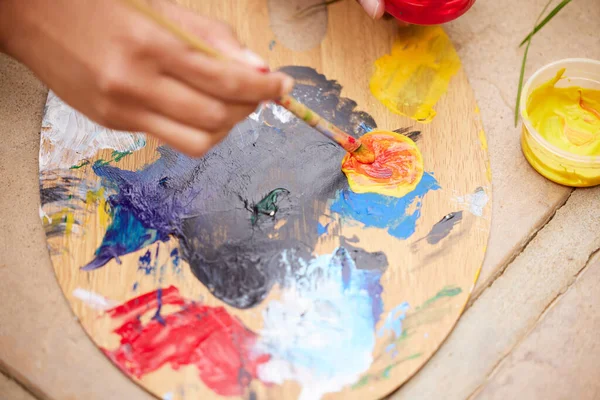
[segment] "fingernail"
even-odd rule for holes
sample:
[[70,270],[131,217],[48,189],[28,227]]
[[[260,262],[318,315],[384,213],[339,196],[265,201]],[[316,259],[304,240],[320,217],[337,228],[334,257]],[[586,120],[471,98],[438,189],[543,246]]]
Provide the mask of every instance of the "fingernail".
[[286,95],[292,92],[293,89],[295,85],[295,80],[292,78],[288,76],[285,76],[282,89],[282,95]]
[[384,12],[384,2],[380,0],[377,0],[376,3],[377,3],[375,7],[373,16],[372,17],[373,19],[377,19],[382,17]]
[[367,13],[372,19],[376,19],[380,18],[383,13],[383,2],[380,0],[359,0],[359,2],[363,7]]
[[259,56],[255,53],[248,49],[244,49],[242,52],[242,56],[246,62],[253,66],[260,67],[258,68],[263,68],[267,65],[265,61]]

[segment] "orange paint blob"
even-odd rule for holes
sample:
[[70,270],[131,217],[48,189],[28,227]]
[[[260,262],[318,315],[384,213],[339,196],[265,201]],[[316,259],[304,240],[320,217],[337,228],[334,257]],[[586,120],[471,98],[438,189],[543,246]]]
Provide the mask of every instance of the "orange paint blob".
[[373,151],[375,155],[375,161],[371,164],[360,163],[352,153],[347,153],[342,162],[342,170],[346,175],[351,190],[356,193],[376,193],[396,197],[402,197],[415,189],[423,175],[423,161],[422,156],[417,146],[410,138],[398,133],[386,131],[373,131],[361,136],[362,145]]

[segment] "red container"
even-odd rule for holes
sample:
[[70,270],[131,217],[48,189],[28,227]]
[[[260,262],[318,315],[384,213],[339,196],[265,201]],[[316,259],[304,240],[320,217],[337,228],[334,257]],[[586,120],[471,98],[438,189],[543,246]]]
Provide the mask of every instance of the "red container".
[[424,25],[433,25],[445,23],[461,16],[475,3],[475,0],[386,0],[386,11],[398,19],[411,24]]

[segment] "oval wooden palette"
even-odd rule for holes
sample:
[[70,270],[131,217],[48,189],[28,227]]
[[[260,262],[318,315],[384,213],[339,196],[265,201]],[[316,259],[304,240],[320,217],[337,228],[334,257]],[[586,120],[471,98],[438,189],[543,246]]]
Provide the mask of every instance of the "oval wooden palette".
[[[440,346],[458,320],[472,290],[484,258],[490,225],[491,195],[485,139],[474,96],[462,69],[453,76],[447,92],[436,105],[437,116],[427,125],[392,113],[370,94],[369,81],[375,60],[389,52],[398,30],[392,22],[372,22],[355,2],[341,2],[329,10],[327,33],[318,47],[298,53],[288,49],[271,32],[267,0],[188,1],[187,5],[204,14],[230,22],[244,43],[267,59],[272,67],[286,67],[303,85],[306,94],[337,123],[357,133],[373,122],[380,128],[411,133],[423,155],[426,174],[416,191],[399,200],[357,196],[349,191],[338,167],[344,154],[273,107],[262,110],[232,131],[230,138],[203,161],[185,159],[168,150],[157,151],[158,143],[153,138],[102,131],[50,96],[43,127],[40,156],[42,215],[57,280],[77,317],[94,342],[135,381],[161,399],[221,398],[276,399],[378,399],[392,392],[418,371]],[[289,153],[290,148],[306,143],[307,153]]]

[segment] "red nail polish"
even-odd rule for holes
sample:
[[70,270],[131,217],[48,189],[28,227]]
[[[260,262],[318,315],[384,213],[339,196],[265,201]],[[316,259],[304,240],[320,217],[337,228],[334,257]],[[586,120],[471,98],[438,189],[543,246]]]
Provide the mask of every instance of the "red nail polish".
[[265,67],[267,66],[263,67],[259,67],[258,70],[258,71],[264,74],[269,73],[270,71],[269,67]]

